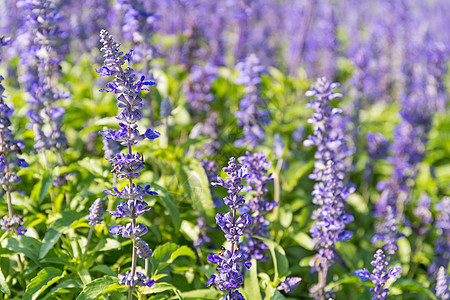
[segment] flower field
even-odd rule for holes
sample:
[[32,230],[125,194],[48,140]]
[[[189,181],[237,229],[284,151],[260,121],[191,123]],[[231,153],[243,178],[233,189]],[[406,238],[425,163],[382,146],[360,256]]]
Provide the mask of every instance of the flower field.
[[347,299],[450,300],[450,158],[449,61],[449,1],[336,0],[84,0],[2,0],[0,4],[0,299],[41,299],[143,299],[278,300],[285,299]]

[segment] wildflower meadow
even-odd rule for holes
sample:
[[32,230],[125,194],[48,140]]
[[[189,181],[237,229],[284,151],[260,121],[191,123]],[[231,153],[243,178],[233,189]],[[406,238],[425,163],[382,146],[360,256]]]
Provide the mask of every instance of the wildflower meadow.
[[317,300],[450,300],[450,72],[450,2],[446,0],[220,0],[0,0],[0,299],[17,300],[161,299],[248,300],[312,299]]

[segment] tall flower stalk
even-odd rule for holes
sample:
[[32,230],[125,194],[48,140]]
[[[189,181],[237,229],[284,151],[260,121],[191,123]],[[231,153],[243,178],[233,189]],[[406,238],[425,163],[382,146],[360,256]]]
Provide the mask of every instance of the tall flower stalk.
[[[9,118],[13,115],[14,111],[11,104],[5,102],[6,95],[4,95],[5,89],[2,84],[3,78],[0,74],[0,183],[2,188],[5,192],[8,208],[8,215],[3,217],[0,221],[1,229],[22,235],[27,231],[22,225],[23,221],[22,217],[14,214],[11,193],[15,184],[21,183],[21,179],[17,174],[15,170],[16,167],[28,167],[28,163],[16,155],[22,154],[22,150],[25,146],[22,140],[15,140],[13,132],[9,128],[12,124]],[[5,46],[10,39],[2,37],[2,41],[0,47]],[[1,48],[0,49],[0,61],[1,59]]]
[[59,100],[69,98],[70,94],[55,87],[55,77],[60,75],[60,64],[61,60],[58,51],[58,44],[61,40],[61,31],[58,24],[62,17],[59,13],[58,8],[53,0],[21,0],[17,2],[17,6],[26,10],[25,23],[25,29],[27,33],[28,42],[27,48],[22,52],[21,57],[22,62],[26,67],[25,73],[20,78],[26,91],[31,95],[31,99],[27,101],[29,109],[26,115],[30,120],[29,125],[34,132],[35,148],[38,152],[51,149],[56,149],[60,165],[64,163],[62,152],[67,146],[67,140],[64,132],[61,128],[65,109],[55,106],[54,103]]
[[88,237],[85,250],[83,254],[82,259],[79,266],[81,268],[85,259],[93,232],[94,226],[104,220],[102,219],[103,211],[103,206],[102,202],[100,198],[99,198],[94,201],[94,202],[89,209],[90,213],[89,214],[86,218],[89,222],[90,228],[88,235]]
[[318,79],[312,90],[307,92],[305,96],[312,96],[316,98],[306,105],[316,111],[308,121],[314,124],[314,134],[304,141],[305,146],[317,145],[315,168],[313,172],[309,177],[317,182],[314,186],[313,201],[318,207],[311,216],[315,221],[311,228],[310,232],[313,239],[314,247],[318,252],[311,261],[312,269],[318,272],[318,283],[311,288],[310,295],[315,299],[324,299],[332,296],[332,291],[325,291],[328,270],[336,260],[337,256],[335,249],[336,242],[349,240],[353,233],[345,229],[345,225],[353,221],[353,216],[344,210],[345,198],[354,191],[354,187],[344,183],[346,165],[343,160],[349,152],[345,151],[346,147],[343,133],[341,129],[333,126],[333,118],[339,117],[341,110],[330,106],[330,102],[334,99],[341,97],[339,93],[333,91],[339,83],[328,82],[324,77]]
[[244,196],[238,194],[245,188],[242,184],[242,179],[248,176],[246,168],[240,165],[235,163],[235,158],[231,157],[228,163],[228,167],[222,169],[229,176],[224,179],[217,177],[218,182],[212,182],[213,186],[219,185],[228,189],[228,196],[224,198],[225,205],[229,206],[232,212],[224,213],[218,213],[216,216],[216,222],[225,234],[227,241],[231,243],[231,250],[223,248],[219,254],[207,255],[210,262],[218,265],[218,275],[212,275],[206,283],[208,286],[213,285],[217,287],[219,291],[225,291],[226,295],[220,300],[244,300],[243,295],[237,291],[243,284],[243,267],[249,269],[251,265],[250,261],[246,261],[248,254],[239,248],[239,238],[244,235],[244,231],[251,223],[251,217],[247,214],[237,215],[239,208],[245,204]]
[[[109,160],[113,165],[113,171],[118,174],[118,178],[127,180],[128,184],[120,190],[114,186],[112,191],[108,190],[103,191],[111,196],[129,200],[119,203],[115,211],[107,211],[113,216],[119,218],[126,217],[132,219],[130,224],[112,226],[109,230],[113,234],[132,239],[133,245],[131,270],[124,274],[119,274],[119,283],[127,286],[129,290],[128,299],[132,299],[133,290],[139,286],[152,286],[155,280],[147,279],[146,274],[137,271],[137,257],[147,259],[153,254],[147,243],[140,238],[149,230],[145,225],[137,223],[137,217],[150,210],[147,204],[143,199],[146,195],[156,195],[157,193],[150,190],[150,185],[142,187],[132,181],[138,179],[140,171],[144,169],[143,157],[141,153],[133,151],[133,146],[146,138],[152,140],[158,138],[161,134],[149,128],[143,135],[139,133],[136,122],[142,118],[141,110],[144,102],[138,93],[144,90],[148,91],[147,86],[155,85],[153,81],[146,81],[143,75],[138,81],[132,68],[133,56],[133,49],[126,54],[120,51],[120,44],[115,42],[105,29],[100,34],[100,41],[104,46],[100,49],[104,53],[104,66],[95,70],[101,76],[110,76],[114,78],[112,82],[106,84],[106,88],[99,90],[105,92],[111,92],[117,94],[119,112],[117,117],[121,129],[115,130],[110,129],[98,132],[105,138],[116,142],[127,148],[128,152],[123,154],[119,153]],[[128,61],[128,67],[124,69],[123,65]]]

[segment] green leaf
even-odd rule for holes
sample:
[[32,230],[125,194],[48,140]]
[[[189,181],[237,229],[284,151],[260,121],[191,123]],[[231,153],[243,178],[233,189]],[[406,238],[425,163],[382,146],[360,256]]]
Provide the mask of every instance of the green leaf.
[[152,286],[150,288],[146,287],[140,290],[141,294],[155,294],[170,290],[177,290],[177,288],[171,284],[170,283],[162,282],[160,283],[156,283]]
[[30,197],[33,202],[37,202],[41,204],[47,193],[53,182],[53,176],[49,174],[45,173],[42,179],[35,185],[34,186],[32,191]]
[[251,268],[245,272],[244,285],[243,293],[246,295],[246,299],[258,300],[262,300],[259,285],[257,273],[257,262],[255,259],[251,259]]
[[101,295],[112,285],[118,282],[118,279],[113,277],[107,276],[103,277],[95,280],[86,285],[82,292],[80,293],[76,299],[77,300],[91,300]]
[[38,298],[38,296],[50,286],[61,278],[62,274],[62,270],[52,267],[46,267],[39,272],[36,277],[33,278],[27,287],[24,295],[23,296],[23,300],[33,300]]
[[106,265],[97,265],[90,269],[92,271],[96,271],[101,272],[107,275],[114,276],[118,275],[108,266]]
[[72,290],[76,290],[78,291],[83,289],[83,285],[79,279],[68,279],[58,284],[47,293],[47,295],[41,300],[54,299],[55,299],[55,294],[60,292],[61,293],[67,293],[67,291]]
[[39,256],[40,259],[44,258],[50,250],[57,242],[61,236],[64,231],[76,220],[80,219],[81,215],[80,213],[73,211],[65,211],[60,219],[56,220],[48,229],[44,237],[40,251]]
[[275,285],[279,285],[279,279],[290,274],[288,261],[284,249],[280,245],[273,241],[268,239],[256,236],[259,239],[265,243],[269,248],[272,258],[274,266],[274,279],[273,281]]
[[[182,292],[181,295],[184,299],[188,300],[189,299],[198,299],[215,300],[219,299],[224,294],[214,289],[202,289],[200,290],[195,290],[186,292]],[[173,297],[170,299],[174,299],[177,297]]]
[[4,276],[0,267],[0,291],[4,293],[4,294],[11,295],[11,293]]
[[38,265],[40,265],[38,258],[39,249],[41,248],[41,242],[38,240],[31,237],[20,235],[21,236],[9,237],[7,238],[5,248],[18,253],[22,253],[28,258],[34,261]]
[[194,210],[198,212],[200,216],[204,217],[208,222],[212,220],[214,216],[214,212],[212,199],[210,189],[210,183],[202,166],[195,160],[191,160],[188,164],[184,163],[181,166],[182,183],[187,196],[192,205]]
[[405,279],[401,278],[401,279],[396,280],[391,286],[393,292],[395,292],[394,287],[395,289],[399,289],[402,291],[411,293],[412,292],[421,293],[425,294],[432,300],[436,300],[438,299],[432,291],[425,287],[420,283],[413,279]]
[[150,260],[152,266],[152,270],[153,276],[159,271],[173,262],[177,258],[181,256],[188,256],[196,260],[195,252],[194,254],[193,250],[186,246],[181,246],[181,247],[176,244],[172,243],[167,243],[156,248]]
[[170,195],[170,192],[168,191],[164,188],[158,185],[154,184],[152,184],[152,189],[158,193],[157,199],[160,201],[161,205],[165,208],[167,213],[170,215],[171,219],[176,231],[178,232],[180,228],[181,224],[181,220],[180,213],[178,209],[178,207]]

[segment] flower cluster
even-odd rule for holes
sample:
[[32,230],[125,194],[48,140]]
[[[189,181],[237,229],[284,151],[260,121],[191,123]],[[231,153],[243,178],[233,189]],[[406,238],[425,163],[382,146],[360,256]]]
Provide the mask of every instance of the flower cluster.
[[445,267],[441,266],[438,271],[436,283],[436,296],[443,300],[446,300],[450,298],[449,283],[449,281],[445,273]]
[[189,105],[191,111],[196,112],[208,112],[210,109],[210,104],[215,98],[211,91],[211,87],[212,83],[216,80],[217,76],[217,68],[211,64],[207,64],[202,67],[195,64],[192,68],[187,81],[183,88],[185,92],[186,96],[186,101]]
[[366,134],[367,145],[367,149],[369,156],[371,160],[375,160],[382,159],[387,157],[390,144],[387,138],[385,137],[380,133],[379,133],[370,132]]
[[249,269],[251,265],[250,261],[246,261],[248,254],[239,248],[239,239],[244,233],[244,229],[252,223],[251,218],[248,214],[244,214],[238,217],[237,214],[239,208],[245,204],[244,196],[238,194],[245,188],[242,184],[242,180],[248,176],[246,168],[240,165],[235,163],[235,158],[231,157],[227,166],[222,170],[229,176],[224,179],[217,177],[218,182],[212,182],[213,186],[219,185],[228,189],[228,196],[224,198],[224,203],[231,208],[232,212],[226,213],[218,213],[216,216],[216,222],[224,232],[226,238],[231,244],[231,250],[224,249],[218,254],[207,255],[210,262],[218,265],[218,275],[212,275],[206,283],[208,286],[212,285],[216,286],[219,290],[228,293],[221,300],[244,299],[242,295],[236,290],[240,288],[243,283],[243,266]]
[[243,127],[244,137],[236,140],[235,144],[237,147],[241,147],[245,145],[252,147],[256,147],[264,142],[264,131],[263,126],[269,124],[269,111],[257,107],[265,104],[260,96],[261,92],[261,75],[265,69],[260,63],[259,58],[253,54],[246,58],[244,62],[240,62],[235,66],[240,72],[238,79],[236,80],[236,84],[245,86],[244,90],[245,96],[240,102],[240,108],[235,114],[235,116],[238,120],[238,126]]
[[283,291],[287,293],[290,293],[296,290],[302,279],[299,277],[288,277],[287,279],[278,285],[277,290]]
[[[146,259],[153,255],[147,243],[140,238],[148,231],[145,225],[136,223],[137,217],[150,210],[146,202],[141,200],[147,195],[156,195],[157,193],[150,191],[150,184],[144,188],[132,182],[139,177],[139,172],[144,169],[143,156],[140,152],[133,153],[131,148],[145,138],[152,140],[159,137],[160,133],[148,128],[144,134],[140,134],[135,123],[142,118],[141,108],[143,107],[143,101],[138,95],[140,91],[147,90],[146,86],[156,84],[145,80],[144,76],[137,80],[132,68],[133,56],[132,50],[125,54],[119,50],[120,44],[114,42],[113,37],[103,29],[100,33],[100,40],[103,45],[102,49],[105,59],[104,66],[95,70],[102,76],[111,76],[115,79],[106,85],[106,89],[100,90],[117,94],[119,112],[117,117],[121,129],[115,130],[104,130],[99,132],[106,140],[111,140],[124,146],[128,149],[128,153],[121,154],[119,153],[109,160],[113,165],[113,172],[118,174],[118,178],[125,178],[129,183],[120,190],[114,186],[112,191],[107,190],[103,192],[118,198],[127,199],[127,202],[119,203],[115,211],[107,211],[113,216],[120,218],[124,217],[130,218],[132,222],[125,225],[118,225],[111,227],[109,231],[114,234],[133,240],[132,270],[125,275],[119,274],[120,283],[126,285],[131,291],[135,288],[143,285],[150,286],[154,284],[154,280],[146,279],[146,275],[136,271],[137,261],[137,256]],[[128,62],[128,67],[123,69],[124,62]]]
[[[24,160],[18,157],[17,154],[22,154],[22,150],[25,146],[23,141],[15,139],[13,133],[9,127],[12,125],[10,118],[13,115],[14,111],[10,103],[5,103],[6,94],[4,95],[5,89],[2,84],[3,78],[0,74],[0,182],[1,188],[5,191],[8,204],[8,216],[4,216],[0,221],[1,229],[17,233],[17,234],[22,235],[26,232],[22,225],[23,221],[21,216],[14,215],[11,199],[11,194],[13,187],[21,181],[15,170],[16,167],[28,167],[28,163]],[[2,38],[2,42],[0,46],[0,60],[1,58],[1,47],[7,45],[9,38]]]
[[371,261],[371,265],[375,267],[372,274],[366,269],[361,269],[354,272],[355,275],[365,281],[365,280],[370,279],[376,287],[369,289],[373,294],[372,300],[381,300],[385,299],[388,295],[389,289],[385,287],[386,282],[390,279],[395,277],[401,272],[401,267],[390,268],[388,271],[386,266],[390,265],[388,261],[384,260],[385,256],[382,250],[378,249],[374,256],[375,260]]
[[330,107],[330,101],[342,96],[332,90],[339,85],[328,81],[324,78],[319,78],[316,84],[305,96],[316,96],[307,106],[312,108],[316,111],[308,121],[314,124],[314,135],[307,138],[304,142],[304,146],[317,146],[315,168],[310,177],[316,181],[313,192],[313,203],[319,207],[313,212],[312,217],[315,221],[310,230],[314,245],[318,252],[311,261],[312,268],[319,273],[319,283],[311,288],[310,293],[313,298],[320,299],[324,290],[328,268],[336,261],[335,242],[350,240],[353,233],[345,229],[345,225],[353,221],[353,216],[344,210],[345,200],[348,195],[354,192],[354,187],[344,183],[346,166],[343,160],[348,153],[341,127],[333,127],[333,119],[340,115],[341,109]]
[[353,217],[344,211],[344,199],[354,191],[354,187],[344,185],[344,171],[345,167],[341,150],[346,144],[341,130],[332,127],[332,119],[341,113],[341,109],[330,107],[330,101],[342,96],[332,90],[339,85],[328,81],[321,77],[306,95],[317,97],[306,107],[311,107],[316,111],[308,121],[314,124],[314,136],[310,136],[304,142],[305,146],[317,145],[315,168],[310,177],[316,181],[313,193],[313,203],[319,206],[313,213],[312,218],[316,220],[311,229],[311,233],[315,247],[319,252],[315,255],[313,267],[317,271],[323,270],[334,262],[336,254],[334,249],[336,242],[350,239],[352,232],[344,230],[345,225],[353,221]]
[[271,174],[267,174],[269,168],[271,164],[263,153],[259,152],[252,154],[247,151],[246,156],[239,157],[239,161],[248,171],[248,175],[246,178],[247,185],[244,189],[245,192],[253,192],[253,196],[239,211],[243,213],[251,213],[252,224],[245,234],[245,240],[243,248],[244,251],[250,255],[248,256],[257,260],[265,260],[269,257],[265,253],[268,249],[267,245],[259,239],[254,236],[267,237],[268,233],[267,226],[268,228],[269,223],[264,216],[267,212],[271,211],[277,204],[275,201],[270,201],[264,198],[264,195],[268,192],[267,185],[268,182],[273,181]]
[[147,10],[145,1],[139,0],[119,0],[117,3],[118,6],[124,13],[122,30],[125,38],[131,40],[133,43],[135,52],[134,61],[139,62],[144,61],[148,63],[154,56],[154,50],[152,46],[148,44],[155,31],[155,24],[158,18],[151,12]]
[[24,24],[28,39],[28,48],[21,53],[21,60],[23,65],[26,66],[26,73],[19,78],[24,85],[25,89],[32,97],[27,101],[29,109],[26,115],[30,120],[29,124],[30,128],[34,130],[35,149],[41,152],[47,149],[56,149],[60,152],[67,147],[67,140],[64,132],[61,128],[65,110],[61,107],[57,107],[53,105],[56,101],[69,98],[71,96],[68,92],[59,90],[55,85],[52,79],[60,73],[60,58],[57,52],[62,33],[58,24],[62,17],[59,13],[56,4],[51,0],[21,0],[17,2],[18,8],[25,10],[26,15]]
[[436,205],[436,209],[440,211],[436,219],[435,227],[437,228],[437,232],[439,236],[435,243],[435,259],[433,263],[429,265],[428,272],[431,276],[432,275],[436,274],[440,266],[448,266],[450,259],[450,197],[444,197],[440,203]]
[[419,199],[416,207],[413,211],[413,213],[419,220],[419,222],[415,223],[417,224],[412,226],[415,232],[420,235],[424,235],[428,233],[429,231],[428,226],[433,222],[433,218],[431,210],[430,211],[431,200],[427,193],[425,193],[421,195]]
[[102,202],[100,198],[99,198],[95,200],[89,209],[90,212],[88,216],[86,216],[86,218],[89,222],[89,225],[94,226],[104,220],[102,219],[103,213],[103,206]]

